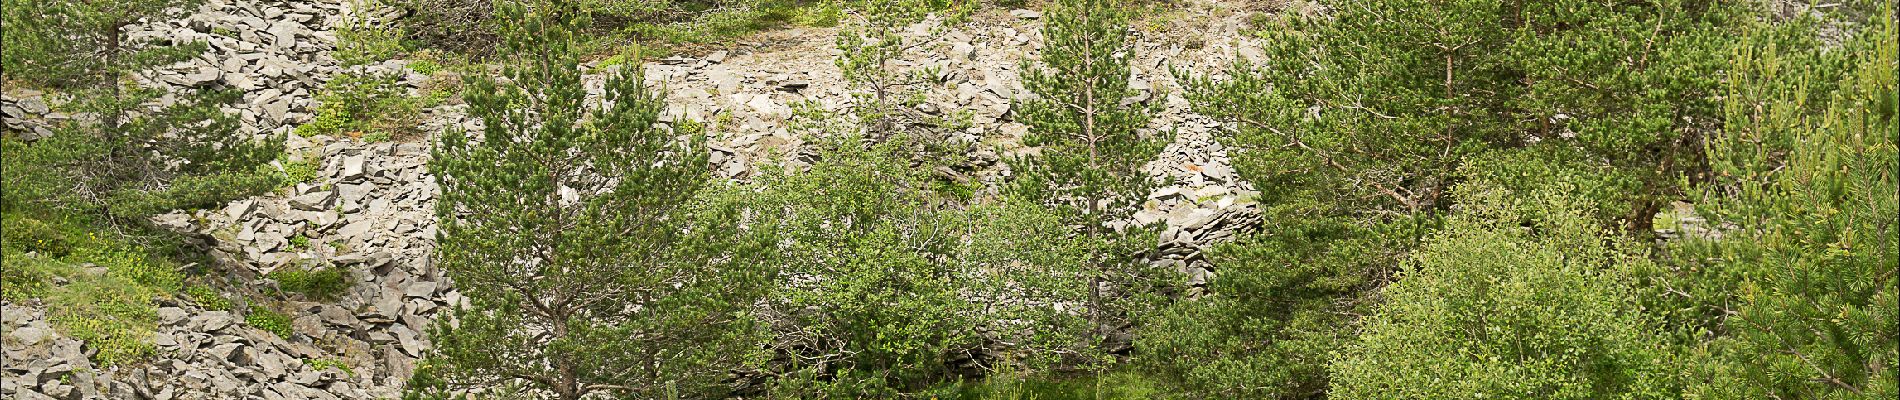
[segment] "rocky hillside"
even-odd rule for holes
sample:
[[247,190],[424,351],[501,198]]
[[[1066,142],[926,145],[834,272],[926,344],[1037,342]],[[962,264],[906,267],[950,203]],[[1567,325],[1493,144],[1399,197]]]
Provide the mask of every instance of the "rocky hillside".
[[[462,302],[453,284],[430,261],[436,227],[431,215],[437,190],[425,166],[430,156],[429,139],[374,143],[356,138],[291,134],[292,128],[314,118],[317,92],[329,78],[345,71],[395,73],[409,90],[419,90],[431,79],[398,61],[346,68],[329,53],[336,48],[335,27],[352,12],[399,19],[385,10],[354,10],[343,1],[213,0],[187,19],[155,22],[139,27],[136,36],[209,42],[212,50],[195,60],[147,74],[143,84],[176,88],[222,87],[243,91],[243,100],[224,111],[241,116],[244,131],[286,139],[292,161],[313,160],[315,179],[274,194],[236,201],[216,210],[160,216],[158,223],[205,240],[223,272],[253,292],[280,284],[266,276],[279,268],[343,269],[353,286],[334,299],[289,299],[290,335],[283,338],[246,323],[240,311],[214,311],[191,301],[167,299],[160,310],[160,329],[150,339],[159,351],[149,362],[101,367],[88,360],[83,343],[52,330],[38,304],[5,304],[5,365],[0,394],[8,398],[296,399],[396,397],[429,343],[425,330],[439,310]],[[1208,72],[1258,53],[1254,40],[1238,34],[1243,16],[1209,0],[1139,26],[1133,81],[1141,95],[1124,101],[1162,106],[1150,129],[1176,131],[1176,141],[1145,168],[1173,183],[1154,192],[1135,222],[1166,221],[1153,262],[1187,274],[1197,286],[1219,271],[1201,257],[1202,249],[1258,224],[1252,185],[1237,178],[1223,146],[1211,139],[1221,124],[1191,111],[1169,68]],[[794,103],[810,101],[829,111],[845,111],[853,99],[835,64],[834,29],[795,28],[758,34],[716,51],[651,60],[645,66],[646,79],[667,89],[669,121],[704,121],[717,138],[710,147],[719,176],[744,181],[773,155],[797,154],[807,141],[787,127]],[[1037,150],[1018,144],[1028,127],[1012,120],[1012,102],[1028,94],[1018,79],[1021,63],[1037,55],[1039,12],[1029,10],[983,12],[952,26],[934,17],[905,31],[916,45],[898,61],[906,69],[934,71],[950,90],[931,91],[918,110],[931,114],[972,110],[972,125],[955,139],[975,144],[970,165],[944,173],[993,183],[1010,174],[999,158]],[[7,129],[31,138],[48,135],[47,122],[84,117],[52,113],[41,93],[9,90],[3,107]],[[423,112],[423,131],[477,127],[454,101]]]

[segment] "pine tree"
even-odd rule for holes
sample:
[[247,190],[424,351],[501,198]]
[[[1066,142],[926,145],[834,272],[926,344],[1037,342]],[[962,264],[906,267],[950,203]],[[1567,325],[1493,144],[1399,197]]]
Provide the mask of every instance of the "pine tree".
[[1900,246],[1895,220],[1900,208],[1900,87],[1895,74],[1900,62],[1894,4],[1875,4],[1870,21],[1837,49],[1816,43],[1815,28],[1829,22],[1802,18],[1756,29],[1734,45],[1724,107],[1727,123],[1706,147],[1715,178],[1704,187],[1691,215],[1706,222],[1677,226],[1686,236],[1669,247],[1679,264],[1656,274],[1658,309],[1666,311],[1711,359],[1694,364],[1706,383],[1692,393],[1703,398],[1883,399],[1900,395]]
[[[174,18],[196,8],[196,0],[79,1],[67,0],[6,0],[3,11],[5,32],[0,64],[7,81],[60,94],[70,100],[54,107],[82,117],[58,127],[55,136],[31,143],[7,143],[9,160],[22,164],[8,173],[8,207],[37,203],[33,207],[100,216],[120,228],[145,225],[148,215],[178,208],[212,206],[228,199],[265,191],[281,182],[258,168],[283,152],[280,142],[255,140],[250,133],[240,131],[237,119],[218,107],[236,101],[237,93],[206,88],[187,88],[177,93],[135,84],[134,78],[148,70],[191,59],[205,51],[206,44],[131,40],[130,30],[136,23]],[[33,181],[53,181],[46,187]]]
[[759,279],[736,260],[760,249],[720,245],[736,217],[703,208],[694,199],[710,178],[703,138],[697,132],[678,132],[658,122],[664,105],[659,93],[646,86],[637,67],[607,73],[603,95],[588,98],[579,66],[576,31],[585,21],[571,3],[546,1],[533,4],[503,3],[497,8],[504,21],[502,51],[513,56],[499,78],[474,76],[465,98],[485,126],[478,136],[452,130],[441,138],[430,165],[440,186],[438,261],[473,304],[432,328],[435,348],[420,375],[442,387],[417,389],[422,392],[517,384],[531,392],[562,399],[576,399],[591,395],[654,397],[673,389],[700,395],[723,395],[719,382],[728,370],[749,361],[755,347],[743,308],[752,304]]
[[1020,120],[1031,128],[1023,144],[1040,148],[1040,154],[1012,162],[1015,179],[1010,189],[1016,197],[1053,207],[1064,223],[1074,227],[1092,256],[1083,263],[1081,275],[1091,276],[1086,299],[1090,341],[1100,341],[1112,319],[1125,316],[1128,310],[1104,300],[1103,285],[1120,285],[1128,296],[1139,292],[1137,278],[1146,274],[1138,254],[1154,243],[1152,227],[1113,228],[1111,222],[1127,220],[1157,182],[1140,170],[1171,140],[1171,132],[1142,133],[1154,110],[1123,103],[1138,93],[1129,86],[1131,47],[1128,42],[1128,21],[1121,2],[1109,0],[1066,0],[1056,2],[1044,18],[1042,51],[1038,62],[1026,62],[1022,69],[1024,86],[1037,96],[1019,102]]

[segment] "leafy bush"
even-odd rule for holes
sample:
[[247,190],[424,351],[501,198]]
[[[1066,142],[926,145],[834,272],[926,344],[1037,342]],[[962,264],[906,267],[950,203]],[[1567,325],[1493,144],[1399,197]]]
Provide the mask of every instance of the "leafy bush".
[[435,61],[427,59],[412,60],[406,65],[409,69],[419,74],[426,75],[433,75],[442,70],[443,66]]
[[304,364],[315,370],[321,371],[327,369],[333,368],[343,372],[348,376],[354,378],[355,374],[352,368],[346,363],[340,360],[328,358],[312,358],[303,360]]
[[1499,187],[1460,186],[1466,209],[1451,217],[1442,233],[1427,240],[1404,268],[1399,280],[1382,291],[1385,300],[1368,319],[1359,335],[1328,367],[1333,373],[1330,397],[1346,399],[1397,399],[1462,397],[1576,399],[1656,398],[1680,392],[1683,384],[1674,347],[1655,345],[1666,340],[1655,314],[1645,313],[1635,291],[1634,272],[1650,269],[1639,244],[1604,236],[1596,219],[1585,212],[1590,208],[1555,192],[1517,193]]
[[272,333],[282,338],[288,339],[292,337],[291,319],[285,315],[260,305],[254,305],[245,316],[245,321],[247,325]]
[[318,162],[313,155],[308,155],[297,161],[288,161],[288,159],[281,159],[282,171],[278,172],[279,185],[289,185],[314,181],[318,176]]
[[231,309],[232,305],[231,301],[215,289],[205,285],[192,285],[187,287],[182,291],[186,298],[204,309],[216,311],[226,311]]

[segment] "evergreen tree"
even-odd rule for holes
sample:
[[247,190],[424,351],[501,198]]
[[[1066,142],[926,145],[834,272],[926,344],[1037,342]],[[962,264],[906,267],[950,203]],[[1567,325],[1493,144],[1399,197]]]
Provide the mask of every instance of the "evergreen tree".
[[693,199],[709,178],[703,139],[697,132],[675,132],[657,121],[664,105],[659,94],[645,86],[638,68],[607,73],[604,95],[589,99],[582,82],[575,35],[583,21],[569,2],[538,2],[531,6],[508,2],[497,7],[505,20],[503,52],[514,56],[499,78],[472,77],[465,99],[485,125],[478,136],[452,130],[441,138],[430,166],[441,188],[437,260],[474,306],[458,309],[431,330],[436,347],[419,375],[441,387],[416,389],[422,392],[517,384],[528,393],[575,400],[591,394],[653,398],[674,389],[697,395],[723,395],[720,383],[729,369],[749,362],[756,346],[743,309],[753,303],[759,280],[740,260],[756,248],[721,245],[736,216],[699,206]]
[[1693,394],[1703,398],[1883,399],[1900,394],[1900,239],[1894,220],[1900,213],[1900,134],[1900,92],[1894,71],[1900,67],[1894,6],[1888,1],[1839,49],[1817,43],[1813,32],[1826,21],[1803,18],[1757,29],[1735,45],[1724,103],[1727,123],[1706,147],[1715,177],[1687,216],[1707,222],[1674,225],[1686,237],[1670,246],[1678,265],[1655,276],[1657,310],[1667,310],[1689,341],[1707,352],[1708,360],[1697,364],[1700,377],[1708,381]]
[[1188,389],[1211,394],[1295,398],[1324,397],[1328,379],[1321,354],[1351,338],[1341,332],[1376,299],[1372,290],[1389,281],[1409,250],[1443,224],[1441,215],[1461,200],[1446,190],[1464,180],[1480,180],[1521,194],[1561,189],[1575,192],[1598,224],[1645,236],[1657,208],[1681,192],[1678,181],[1701,174],[1700,135],[1721,119],[1715,103],[1722,40],[1733,30],[1738,9],[1734,4],[1668,1],[1635,5],[1566,0],[1535,2],[1380,0],[1336,4],[1323,18],[1287,13],[1262,21],[1266,57],[1260,65],[1239,64],[1223,78],[1188,77],[1188,96],[1197,111],[1235,124],[1231,134],[1221,139],[1231,150],[1240,176],[1258,187],[1266,225],[1261,233],[1209,251],[1208,258],[1223,272],[1209,284],[1215,299],[1173,305],[1166,319],[1143,335],[1153,370],[1179,378]]
[[265,191],[281,182],[259,168],[283,152],[280,142],[255,140],[250,133],[240,132],[237,119],[218,107],[235,101],[237,93],[194,87],[178,93],[138,85],[133,78],[151,69],[191,59],[206,50],[204,43],[171,43],[131,40],[129,30],[136,22],[174,18],[199,4],[188,0],[148,0],[113,2],[57,0],[7,0],[0,15],[5,21],[4,49],[0,61],[8,85],[19,84],[55,93],[51,98],[68,99],[54,107],[81,117],[57,127],[55,136],[30,143],[8,142],[7,207],[15,211],[41,213],[55,210],[108,222],[123,234],[143,230],[152,214],[179,208],[214,206],[225,200]]
[[1104,299],[1103,286],[1116,285],[1129,300],[1141,293],[1147,265],[1137,256],[1154,244],[1154,227],[1113,228],[1111,222],[1126,221],[1157,183],[1140,168],[1155,157],[1171,139],[1171,132],[1142,133],[1154,110],[1124,105],[1123,100],[1137,95],[1129,85],[1131,48],[1128,43],[1128,21],[1121,2],[1109,0],[1065,0],[1054,3],[1043,19],[1043,43],[1038,62],[1024,64],[1023,85],[1036,96],[1019,101],[1019,120],[1031,127],[1023,144],[1040,148],[1040,153],[1011,163],[1015,178],[1010,189],[1016,197],[1051,207],[1064,223],[1075,228],[1090,257],[1080,264],[1081,274],[1089,276],[1085,302],[1091,341],[1101,341],[1114,320],[1126,316],[1133,301],[1112,303]]

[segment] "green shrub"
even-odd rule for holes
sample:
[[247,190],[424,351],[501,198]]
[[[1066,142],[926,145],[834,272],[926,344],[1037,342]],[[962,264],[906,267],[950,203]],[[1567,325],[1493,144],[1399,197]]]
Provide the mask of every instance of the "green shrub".
[[1654,314],[1643,312],[1631,273],[1654,268],[1641,253],[1642,245],[1607,235],[1596,218],[1586,212],[1595,207],[1564,196],[1572,191],[1522,193],[1500,188],[1464,186],[1457,193],[1467,207],[1449,219],[1445,229],[1424,242],[1395,282],[1382,291],[1386,299],[1364,323],[1360,336],[1338,353],[1328,368],[1332,373],[1330,397],[1344,399],[1483,398],[1596,399],[1655,398],[1681,389],[1679,362],[1660,328]]
[[316,179],[318,174],[318,165],[317,160],[312,157],[305,157],[301,160],[292,162],[287,161],[280,164],[283,165],[280,177],[280,185],[292,185],[298,183],[303,183],[312,181]]
[[435,61],[427,59],[418,59],[416,60],[411,60],[407,65],[408,68],[417,73],[424,75],[433,75],[441,70],[443,66]]
[[267,277],[277,281],[280,289],[288,292],[300,294],[310,299],[321,300],[329,300],[334,299],[350,289],[352,281],[344,269],[335,267],[320,269],[315,269],[292,266],[288,266],[271,272]]
[[183,290],[183,294],[191,301],[204,309],[216,311],[227,311],[231,309],[232,305],[230,300],[209,286],[203,285],[192,285],[187,287]]
[[303,359],[304,364],[315,370],[321,371],[330,368],[334,368],[343,372],[350,377],[355,378],[354,370],[346,363],[340,360],[328,358],[318,358],[316,359]]
[[28,255],[8,250],[4,255],[3,264],[5,273],[0,275],[0,298],[16,302],[22,302],[32,299],[44,297],[50,291],[59,287],[52,284],[55,277],[64,278],[61,273],[67,270],[58,268],[62,264],[39,255]]
[[72,246],[58,230],[45,222],[18,214],[9,213],[0,219],[0,230],[6,233],[3,245],[7,251],[24,252],[36,252],[42,255],[52,257],[60,257],[71,251]]
[[253,306],[245,316],[245,321],[247,325],[275,334],[280,337],[288,339],[292,336],[291,322],[290,318],[283,314],[262,306]]
[[326,84],[316,98],[320,104],[313,120],[298,127],[295,131],[298,135],[306,137],[321,135],[360,137],[370,133],[382,132],[387,135],[411,134],[424,101],[408,94],[408,89],[400,83],[401,77],[393,74],[339,74]]

